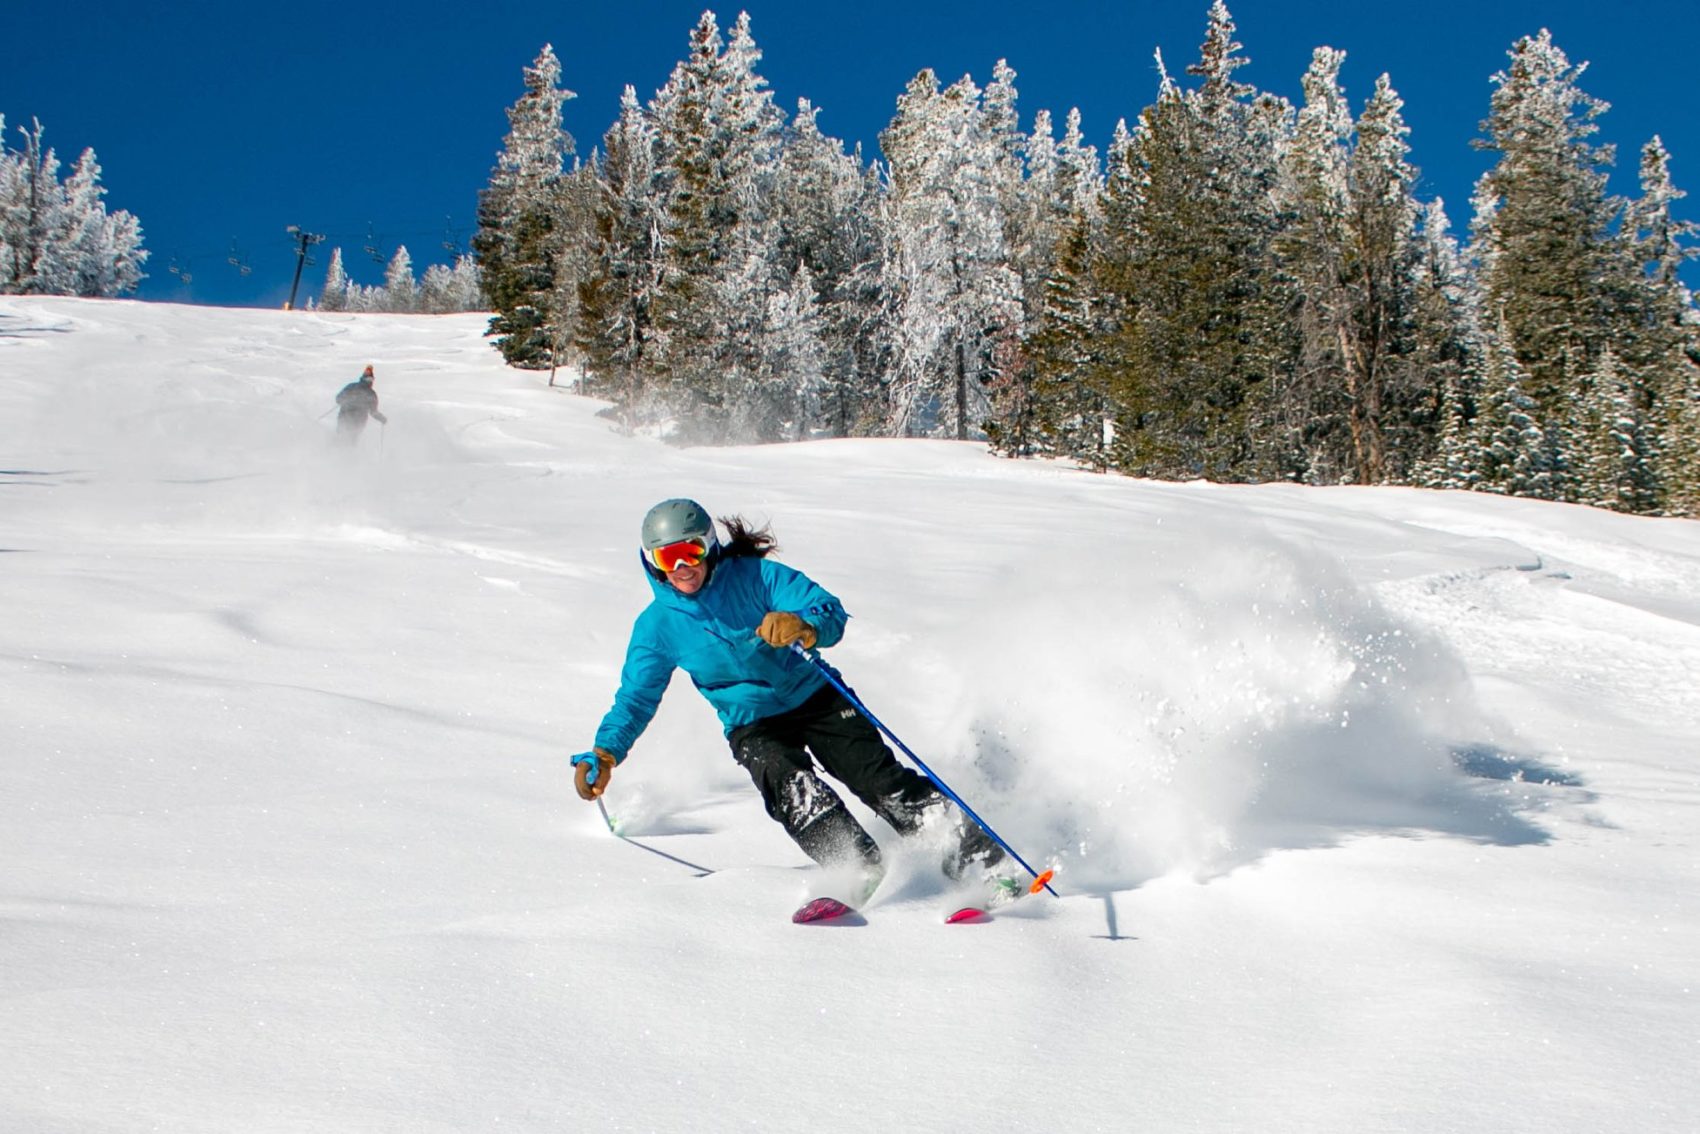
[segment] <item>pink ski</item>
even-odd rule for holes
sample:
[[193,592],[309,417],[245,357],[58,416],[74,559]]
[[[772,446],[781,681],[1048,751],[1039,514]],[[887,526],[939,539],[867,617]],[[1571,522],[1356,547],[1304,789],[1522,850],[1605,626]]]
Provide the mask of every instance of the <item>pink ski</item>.
[[1025,895],[1036,893],[1045,888],[1054,876],[1054,870],[1047,870],[1035,877],[1031,883],[1012,878],[996,879],[983,905],[961,907],[950,913],[944,919],[946,924],[972,924],[990,921],[994,916],[993,910],[1001,910]]
[[798,924],[803,924],[834,919],[852,915],[856,912],[853,908],[835,899],[828,897],[820,897],[807,902],[793,914],[792,921]]

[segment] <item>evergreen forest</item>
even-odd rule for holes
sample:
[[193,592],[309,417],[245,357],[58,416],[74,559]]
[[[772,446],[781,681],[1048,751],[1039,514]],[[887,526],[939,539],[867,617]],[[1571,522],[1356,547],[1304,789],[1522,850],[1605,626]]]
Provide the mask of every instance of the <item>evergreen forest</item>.
[[1159,55],[1155,100],[1099,149],[1083,137],[1079,114],[1019,116],[1015,72],[1000,60],[984,86],[923,71],[899,94],[876,160],[822,133],[807,99],[787,118],[767,89],[747,15],[724,35],[713,12],[703,14],[669,80],[646,104],[627,86],[617,119],[587,156],[562,127],[561,65],[549,46],[526,69],[499,158],[480,197],[475,251],[495,344],[516,367],[575,366],[623,425],[693,445],[881,435],[985,440],[1007,457],[1050,457],[1139,477],[1466,488],[1667,516],[1700,514],[1700,319],[1679,271],[1694,251],[1695,225],[1676,219],[1670,156],[1656,136],[1641,148],[1636,196],[1609,192],[1614,150],[1594,139],[1606,105],[1581,89],[1581,73],[1545,30],[1517,41],[1494,80],[1477,144],[1492,162],[1477,184],[1466,231],[1456,233],[1440,200],[1419,201],[1400,95],[1384,74],[1360,105],[1349,102],[1339,80],[1343,52],[1317,47],[1296,105],[1235,79],[1247,59],[1226,5],[1210,8],[1198,57],[1174,74]]

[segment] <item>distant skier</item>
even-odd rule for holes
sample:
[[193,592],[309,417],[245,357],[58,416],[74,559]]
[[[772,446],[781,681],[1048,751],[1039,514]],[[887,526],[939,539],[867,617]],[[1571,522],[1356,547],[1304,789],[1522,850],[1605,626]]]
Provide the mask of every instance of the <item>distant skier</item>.
[[337,433],[339,440],[351,445],[357,442],[367,423],[368,416],[376,418],[381,424],[387,424],[387,417],[379,410],[379,401],[374,389],[374,367],[368,363],[359,379],[346,385],[335,398],[338,410]]
[[943,867],[955,879],[971,866],[990,867],[1005,856],[997,844],[953,807],[930,781],[899,763],[873,724],[860,715],[811,663],[788,647],[831,647],[842,638],[847,617],[836,598],[799,572],[765,557],[778,548],[768,529],[752,530],[739,516],[721,519],[730,539],[722,545],[711,516],[695,500],[669,499],[654,506],[642,521],[640,555],[654,598],[634,624],[613,706],[601,721],[592,751],[572,756],[577,792],[587,802],[598,798],[656,712],[675,668],[683,668],[719,715],[735,759],[751,775],[769,813],[808,856],[824,866],[858,866],[867,895],[883,875],[879,847],[815,766],[840,781],[900,833],[915,835],[932,815],[952,815],[954,842]]

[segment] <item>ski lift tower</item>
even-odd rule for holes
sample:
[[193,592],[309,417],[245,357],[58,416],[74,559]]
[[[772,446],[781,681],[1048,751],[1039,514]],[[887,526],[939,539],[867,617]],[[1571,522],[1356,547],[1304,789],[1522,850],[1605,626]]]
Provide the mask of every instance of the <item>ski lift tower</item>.
[[309,233],[294,224],[286,227],[286,232],[298,241],[297,254],[298,258],[289,298],[284,305],[284,311],[293,310],[302,270],[305,265],[308,247],[324,240],[325,235]]

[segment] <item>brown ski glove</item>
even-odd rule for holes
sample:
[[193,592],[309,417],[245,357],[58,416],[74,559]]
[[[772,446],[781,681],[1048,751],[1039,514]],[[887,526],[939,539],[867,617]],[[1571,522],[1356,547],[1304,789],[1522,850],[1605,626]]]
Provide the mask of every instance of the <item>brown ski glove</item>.
[[575,787],[582,800],[591,801],[598,799],[606,790],[616,761],[613,755],[599,747],[572,757],[572,763],[575,767]]
[[813,648],[818,638],[816,629],[794,613],[774,611],[766,613],[757,630],[758,636],[769,645],[778,648],[785,648],[798,641],[806,648]]

